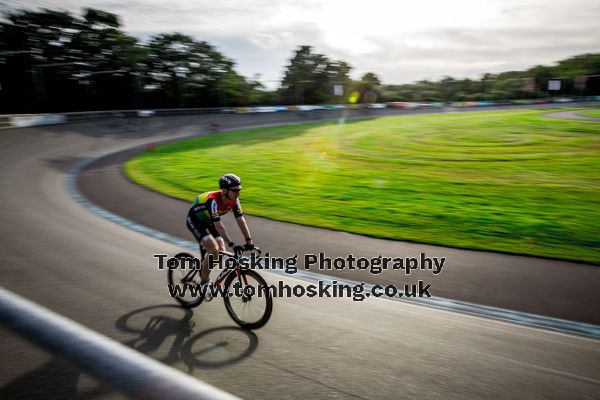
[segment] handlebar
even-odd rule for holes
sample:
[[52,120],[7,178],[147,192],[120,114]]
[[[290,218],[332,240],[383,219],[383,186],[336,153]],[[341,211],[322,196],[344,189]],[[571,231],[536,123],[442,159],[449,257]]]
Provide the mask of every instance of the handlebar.
[[222,254],[227,256],[236,258],[240,258],[245,251],[256,251],[259,255],[260,256],[262,252],[257,246],[254,246],[254,248],[250,250],[245,250],[244,246],[236,245],[233,249],[233,253],[225,251],[219,251],[219,254]]

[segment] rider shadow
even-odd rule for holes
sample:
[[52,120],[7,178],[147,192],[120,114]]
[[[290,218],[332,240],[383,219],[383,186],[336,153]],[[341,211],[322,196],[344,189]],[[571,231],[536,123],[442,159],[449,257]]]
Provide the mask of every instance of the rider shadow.
[[81,380],[84,375],[80,369],[58,355],[54,355],[50,360],[10,382],[0,388],[0,399],[5,400],[93,400],[117,393],[114,388],[89,376],[85,376],[90,387],[82,389],[80,385]]
[[56,355],[47,362],[41,365],[37,368],[0,387],[0,398],[8,400],[26,399],[37,400],[35,399],[54,400],[75,400],[77,397],[76,388],[80,373],[76,368]]
[[173,364],[179,361],[184,361],[190,373],[196,368],[218,368],[234,364],[250,356],[258,346],[258,337],[252,332],[236,327],[229,326],[213,328],[194,334],[195,323],[192,319],[193,312],[174,305],[158,305],[143,308],[129,312],[118,319],[115,325],[120,330],[137,334],[138,337],[124,343],[126,345],[148,355],[163,351],[166,343],[173,339],[166,354],[155,358],[166,364]]

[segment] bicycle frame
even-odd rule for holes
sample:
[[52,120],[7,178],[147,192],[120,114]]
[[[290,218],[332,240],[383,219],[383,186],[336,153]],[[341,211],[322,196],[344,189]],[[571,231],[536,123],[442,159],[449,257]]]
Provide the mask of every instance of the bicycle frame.
[[[240,273],[241,267],[240,269],[239,259],[241,256],[241,254],[238,255],[231,253],[223,251],[219,251],[219,254],[222,255],[227,256],[234,260],[233,266],[226,267],[217,277],[215,281],[210,285],[214,288],[220,286],[222,282],[226,279],[229,274],[235,271],[238,278],[242,276],[244,286],[247,285],[247,280],[245,276]],[[196,273],[200,273],[201,269],[193,269],[181,280],[186,281],[191,281],[194,277]]]

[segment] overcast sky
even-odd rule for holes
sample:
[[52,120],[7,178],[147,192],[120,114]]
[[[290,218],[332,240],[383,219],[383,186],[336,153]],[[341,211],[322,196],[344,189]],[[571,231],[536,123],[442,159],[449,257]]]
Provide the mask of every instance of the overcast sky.
[[549,65],[567,57],[588,52],[600,52],[600,0],[435,0],[396,1],[370,0],[357,1],[349,0],[216,0],[212,1],[196,0],[52,0],[26,1],[0,0],[0,10],[45,8],[67,10],[80,15],[83,7],[92,7],[120,15],[124,31],[143,40],[157,33],[180,32],[211,43],[236,63],[236,70],[248,78],[260,73],[262,82],[269,88],[276,87],[295,49],[301,45],[312,45],[315,51],[331,58],[344,60],[353,67],[351,75],[355,80],[367,72],[374,72],[387,84],[408,83],[423,79],[438,79],[444,76],[479,78],[483,73],[525,69],[536,64]]

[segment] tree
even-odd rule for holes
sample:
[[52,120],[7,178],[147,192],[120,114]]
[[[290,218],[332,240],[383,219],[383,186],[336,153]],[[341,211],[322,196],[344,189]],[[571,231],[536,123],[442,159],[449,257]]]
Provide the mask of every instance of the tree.
[[381,86],[381,82],[379,78],[376,74],[369,72],[368,72],[361,78],[361,82],[372,87]]
[[[1,65],[2,87],[2,110],[6,112],[24,112],[78,110],[92,107],[113,108],[119,104],[126,105],[134,90],[131,86],[132,76],[126,74],[132,71],[143,55],[136,46],[137,40],[119,31],[119,21],[117,15],[97,10],[87,9],[83,18],[77,18],[66,12],[43,10],[39,12],[22,11],[7,16],[8,22],[0,24],[0,50],[5,62]],[[111,77],[100,82],[96,80],[108,71]]]
[[98,109],[121,109],[141,106],[141,78],[145,71],[144,61],[147,55],[147,51],[139,45],[137,39],[127,35],[120,31],[120,22],[117,15],[96,9],[86,9],[82,20],[75,20],[76,29],[70,43],[69,49],[73,59],[79,60],[73,64],[75,69],[70,79],[75,79],[83,92],[81,97],[86,97],[90,100],[88,104],[89,108]]
[[380,79],[373,72],[369,72],[364,74],[360,80],[355,86],[356,90],[359,94],[359,102],[364,103],[373,103],[382,99],[382,91]]
[[73,27],[74,18],[68,13],[46,10],[39,12],[23,12],[7,15],[8,23],[0,23],[0,53],[3,59],[1,74],[2,95],[2,109],[7,111],[28,112],[39,109],[46,96],[45,83],[47,75],[52,79],[60,77],[62,70],[53,69],[43,70],[42,67],[55,67],[59,64],[68,65],[69,58],[66,49],[69,39],[69,29]]
[[315,104],[324,103],[333,100],[333,85],[337,84],[341,84],[347,88],[350,82],[349,73],[351,68],[349,64],[343,61],[334,61],[330,60],[324,55],[313,53],[311,46],[301,46],[296,52],[286,69],[281,85],[280,93],[285,103],[290,104]]
[[22,11],[7,16],[7,22],[0,24],[0,102],[2,112],[40,112],[135,108],[148,106],[161,107],[187,107],[246,104],[259,98],[257,83],[248,82],[233,70],[234,63],[209,44],[181,34],[158,34],[144,47],[136,39],[121,32],[118,15],[99,10],[85,9],[82,17],[73,16],[69,13],[46,10],[39,12]]
[[219,106],[247,104],[250,100],[252,92],[258,85],[247,82],[245,78],[235,72],[233,62],[218,51],[211,45],[203,41],[196,41],[191,37],[178,33],[162,34],[153,37],[148,45],[148,52],[146,86],[154,91],[154,105],[161,107],[172,105],[181,107]]

